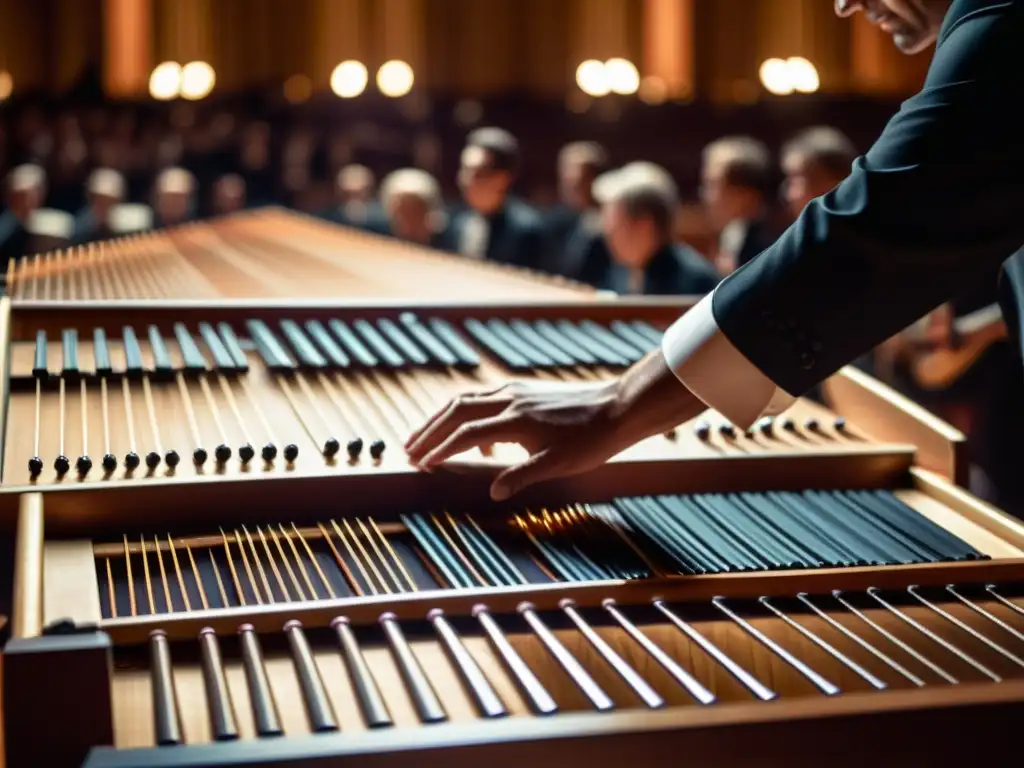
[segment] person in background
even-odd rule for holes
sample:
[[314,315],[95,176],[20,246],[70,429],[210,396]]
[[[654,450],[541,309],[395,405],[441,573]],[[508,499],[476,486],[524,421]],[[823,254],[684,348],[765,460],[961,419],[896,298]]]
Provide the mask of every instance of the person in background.
[[826,125],[807,129],[797,134],[784,145],[781,151],[781,164],[784,175],[783,197],[791,218],[796,219],[810,201],[829,192],[848,176],[857,153],[852,141],[838,129]]
[[86,184],[87,205],[76,215],[74,240],[76,244],[105,239],[113,235],[109,225],[109,214],[112,208],[124,201],[126,192],[126,180],[120,172],[109,168],[98,168],[91,173]]
[[[593,249],[600,252],[591,257],[593,243],[601,243],[600,206],[595,199],[592,188],[595,178],[607,169],[607,153],[601,145],[594,142],[574,142],[563,147],[558,156],[559,204],[550,209],[544,217],[545,235],[549,251],[547,269],[557,274],[585,281],[604,274],[611,262],[606,249],[600,247]],[[603,257],[600,264],[592,265],[590,259]]]
[[349,226],[380,231],[384,226],[384,217],[379,205],[375,200],[376,179],[372,171],[364,165],[356,164],[349,164],[340,169],[336,177],[336,205],[328,210],[325,217],[334,222]]
[[41,166],[33,164],[24,164],[16,167],[6,176],[4,189],[6,210],[0,214],[0,258],[5,265],[9,258],[19,258],[28,252],[30,236],[26,228],[26,223],[34,212],[42,206],[46,192],[46,174]]
[[386,233],[404,241],[446,250],[450,245],[447,234],[447,220],[440,186],[436,179],[425,171],[413,168],[403,168],[395,171],[385,177],[380,186],[380,198],[387,224]]
[[601,217],[603,236],[614,262],[609,268],[601,287],[623,294],[674,295],[703,295],[714,289],[719,278],[710,262],[690,247],[674,241],[674,221],[679,202],[677,188],[667,171],[651,163],[634,163],[598,177],[593,186],[595,196],[601,203]]
[[26,253],[42,253],[65,248],[71,245],[75,234],[75,217],[70,213],[53,208],[38,208],[31,213],[25,223],[25,229],[27,236]]
[[452,234],[457,252],[468,257],[539,269],[544,261],[544,233],[541,218],[537,212],[510,194],[520,162],[519,144],[513,135],[504,130],[494,127],[484,127],[470,133],[462,152],[458,181],[467,209],[459,212],[452,220]]
[[246,184],[244,179],[241,175],[232,173],[221,176],[214,183],[210,201],[212,213],[217,216],[230,214],[246,209]]
[[754,258],[774,241],[767,222],[767,194],[772,178],[772,161],[770,153],[763,143],[749,137],[738,136],[719,139],[706,147],[702,154],[701,196],[713,225],[719,233],[719,245],[715,260],[716,267],[722,275],[728,275]]
[[155,186],[154,226],[158,228],[179,225],[192,220],[194,212],[195,177],[188,171],[179,167],[173,167],[164,170],[158,175]]

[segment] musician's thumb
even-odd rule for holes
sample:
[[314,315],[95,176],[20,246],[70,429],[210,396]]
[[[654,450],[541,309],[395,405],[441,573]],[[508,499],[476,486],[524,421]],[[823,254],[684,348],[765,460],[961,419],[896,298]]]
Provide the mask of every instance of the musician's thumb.
[[558,475],[558,463],[555,455],[548,448],[530,456],[527,460],[500,473],[494,481],[491,487],[491,498],[495,501],[504,501],[529,486]]

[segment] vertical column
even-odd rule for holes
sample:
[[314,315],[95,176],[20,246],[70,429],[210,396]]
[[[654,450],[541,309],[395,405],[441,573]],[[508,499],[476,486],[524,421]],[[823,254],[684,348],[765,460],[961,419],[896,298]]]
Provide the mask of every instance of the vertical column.
[[426,63],[425,51],[426,5],[425,0],[377,0],[374,9],[374,33],[377,64],[394,59],[403,60],[410,65],[417,76],[422,76]]
[[670,98],[684,98],[692,96],[695,90],[695,47],[694,0],[644,0],[643,17],[643,59],[641,69],[643,75],[657,78],[665,85],[665,94]]
[[152,6],[150,0],[104,0],[103,13],[103,82],[105,93],[116,98],[131,98],[147,93],[149,74],[154,64],[151,47]]
[[362,0],[314,0],[312,17],[313,21],[314,70],[313,75],[314,84],[318,87],[327,87],[332,70],[342,61],[352,59],[361,61],[372,71],[372,53],[368,38],[363,32],[369,25],[369,6]]
[[177,60],[184,64],[190,61],[209,61],[211,56],[211,36],[212,0],[176,0],[170,10],[173,24],[173,37]]
[[630,0],[572,0],[573,9],[570,24],[571,48],[574,55],[574,66],[586,59],[604,60],[614,57],[630,57],[629,31],[630,21],[629,12]]

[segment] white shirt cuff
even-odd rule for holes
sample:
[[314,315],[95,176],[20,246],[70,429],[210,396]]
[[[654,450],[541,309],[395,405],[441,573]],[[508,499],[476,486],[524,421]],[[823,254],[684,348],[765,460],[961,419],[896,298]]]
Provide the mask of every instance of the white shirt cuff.
[[714,409],[738,428],[748,429],[762,417],[778,415],[792,405],[796,398],[780,388],[738,350],[718,327],[712,311],[713,292],[706,296],[674,323],[666,332],[662,340],[662,352],[667,363],[681,383],[710,408]]

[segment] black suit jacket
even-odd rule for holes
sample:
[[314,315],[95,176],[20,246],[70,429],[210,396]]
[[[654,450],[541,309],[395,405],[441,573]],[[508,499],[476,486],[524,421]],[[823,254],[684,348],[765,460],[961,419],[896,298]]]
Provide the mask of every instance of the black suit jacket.
[[[530,206],[514,198],[509,198],[501,210],[488,218],[489,232],[485,255],[487,260],[536,269],[542,268],[545,255],[545,242],[542,221],[538,213]],[[462,240],[462,232],[470,218],[476,214],[469,210],[461,210],[452,217],[451,234],[457,249]]]
[[775,239],[768,224],[761,220],[754,220],[749,223],[742,245],[736,256],[736,269],[751,261],[767,248],[774,243]]
[[[720,278],[710,262],[689,246],[681,243],[673,243],[662,248],[649,263],[644,274],[643,295],[703,295],[714,289]],[[629,290],[630,274],[628,269],[618,264],[613,264],[608,270],[600,288],[626,294]]]
[[[850,176],[832,192],[810,203],[791,227],[768,250],[725,280],[715,292],[713,310],[719,327],[739,350],[787,392],[798,395],[953,296],[973,277],[996,269],[1024,243],[1024,147],[1018,122],[1005,117],[1024,80],[1024,0],[955,0],[945,20],[923,91],[905,102],[869,152],[855,162]],[[1021,295],[1020,268],[1006,272],[1012,294]]]

